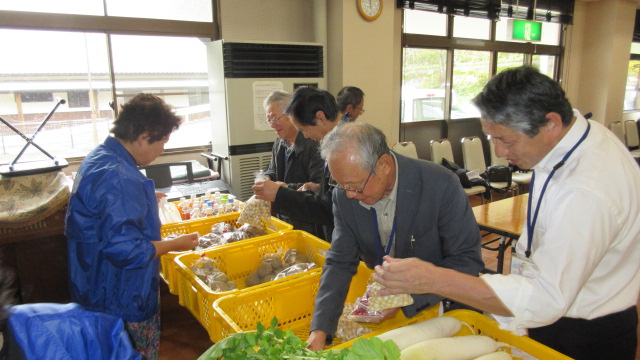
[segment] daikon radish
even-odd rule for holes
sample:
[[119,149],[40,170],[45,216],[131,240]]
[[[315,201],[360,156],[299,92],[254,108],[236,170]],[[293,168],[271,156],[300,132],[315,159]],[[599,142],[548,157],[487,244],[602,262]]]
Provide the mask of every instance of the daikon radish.
[[499,352],[496,352],[481,356],[473,360],[511,360],[514,358],[509,354],[508,353],[501,351],[497,351]]
[[484,355],[497,351],[501,344],[489,337],[480,335],[469,335],[467,336],[460,336],[427,340],[413,345],[401,351],[401,355],[400,360],[471,360]]
[[400,351],[416,343],[431,339],[446,337],[451,337],[460,331],[462,324],[458,319],[448,316],[442,316],[430,319],[402,327],[388,331],[378,336],[384,343],[387,340],[393,340],[398,346]]

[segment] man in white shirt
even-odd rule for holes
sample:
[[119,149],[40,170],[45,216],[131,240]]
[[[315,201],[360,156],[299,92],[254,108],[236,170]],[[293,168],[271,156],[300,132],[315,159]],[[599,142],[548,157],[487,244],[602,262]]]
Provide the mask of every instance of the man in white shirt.
[[477,278],[415,259],[395,259],[387,256],[383,265],[376,267],[376,279],[388,288],[381,293],[436,293],[494,314],[502,327],[518,334],[524,334],[575,359],[635,359],[638,320],[636,305],[640,288],[640,169],[621,142],[598,122],[586,120],[578,111],[574,111],[559,84],[529,66],[504,71],[493,78],[474,100],[482,114],[481,121],[483,130],[494,142],[497,155],[508,159],[510,164],[535,171],[530,189],[527,221],[517,244],[510,275],[487,275]]

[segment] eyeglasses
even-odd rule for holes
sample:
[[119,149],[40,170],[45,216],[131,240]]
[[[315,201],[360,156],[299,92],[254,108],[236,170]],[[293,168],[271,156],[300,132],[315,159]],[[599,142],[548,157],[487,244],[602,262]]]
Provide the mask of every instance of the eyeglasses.
[[329,186],[337,188],[345,191],[346,192],[352,192],[358,194],[359,194],[363,193],[367,185],[369,180],[375,169],[376,165],[378,161],[382,155],[380,155],[374,164],[361,188],[359,190],[348,187],[345,187],[337,183],[337,181],[333,178],[332,174],[330,177],[328,183]]
[[359,107],[357,106],[354,108],[358,109],[363,115],[365,113],[365,109],[363,107]]
[[265,119],[265,123],[270,124],[278,123],[282,118],[286,116],[286,114],[283,114],[278,117],[274,118],[269,118]]
[[328,182],[329,186],[337,188],[345,191],[346,192],[352,192],[358,194],[359,194],[363,193],[372,174],[374,170],[373,168],[369,173],[368,176],[362,186],[359,190],[348,187],[345,187],[337,183],[337,182],[331,175]]

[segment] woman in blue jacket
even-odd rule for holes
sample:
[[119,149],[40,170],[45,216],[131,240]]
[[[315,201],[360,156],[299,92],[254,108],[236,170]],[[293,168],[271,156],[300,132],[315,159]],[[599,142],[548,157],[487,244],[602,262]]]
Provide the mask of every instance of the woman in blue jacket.
[[65,233],[68,243],[70,290],[73,301],[92,311],[102,312],[122,318],[135,347],[147,359],[156,359],[159,347],[160,331],[160,319],[158,265],[159,257],[170,251],[181,251],[193,249],[197,243],[198,234],[187,234],[171,240],[161,241],[158,204],[153,181],[146,178],[136,167],[148,165],[162,153],[172,131],[180,126],[182,119],[176,115],[171,107],[158,97],[150,94],[138,94],[122,107],[108,138],[85,158],[76,175],[67,212]]

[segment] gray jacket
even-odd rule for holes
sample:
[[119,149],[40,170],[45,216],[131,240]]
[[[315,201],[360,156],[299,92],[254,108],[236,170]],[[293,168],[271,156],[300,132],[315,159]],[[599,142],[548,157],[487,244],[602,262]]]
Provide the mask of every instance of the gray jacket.
[[[481,236],[467,196],[455,175],[442,166],[428,161],[409,158],[396,153],[398,177],[396,212],[397,231],[395,241],[395,258],[417,257],[439,266],[453,269],[476,276],[483,268],[481,253]],[[351,281],[361,259],[372,269],[377,263],[376,247],[377,238],[371,213],[356,200],[347,198],[344,191],[336,189],[333,193],[333,212],[335,225],[331,247],[327,254],[320,285],[316,298],[311,330],[323,330],[332,335],[335,331]],[[437,304],[442,298],[434,294],[413,295],[414,304],[402,308],[405,316],[412,317],[421,311]]]

